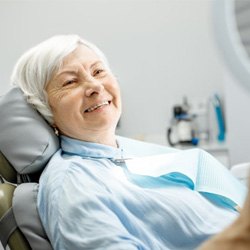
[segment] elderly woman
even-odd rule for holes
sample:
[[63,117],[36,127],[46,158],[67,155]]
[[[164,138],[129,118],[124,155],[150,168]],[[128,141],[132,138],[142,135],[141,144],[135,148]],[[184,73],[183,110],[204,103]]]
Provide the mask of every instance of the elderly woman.
[[[244,193],[244,189],[214,158],[200,150],[181,152],[158,146],[130,140],[115,135],[116,126],[121,114],[121,97],[118,83],[110,68],[104,55],[97,47],[75,35],[63,35],[50,38],[27,52],[19,59],[12,75],[12,82],[20,86],[28,100],[55,129],[56,133],[60,136],[61,148],[51,159],[40,179],[38,198],[38,208],[42,223],[54,249],[113,249],[118,250],[145,249],[194,249],[211,236],[219,232],[236,219],[238,213],[235,208],[239,203],[238,194]],[[209,179],[212,169],[221,173],[220,180],[230,179],[231,194],[226,195],[228,186],[217,181],[214,186]],[[125,159],[134,157],[155,155],[155,166],[143,167],[135,171],[132,166],[147,163],[149,158],[142,158],[141,162]],[[169,164],[169,158],[161,158],[160,163],[157,154],[164,154],[172,159]],[[187,167],[182,169],[181,163]]]

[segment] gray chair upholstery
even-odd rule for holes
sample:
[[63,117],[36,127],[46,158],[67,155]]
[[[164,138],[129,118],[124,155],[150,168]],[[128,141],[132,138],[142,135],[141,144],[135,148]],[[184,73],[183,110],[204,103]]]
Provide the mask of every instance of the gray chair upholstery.
[[[8,223],[2,223],[9,211],[13,210],[15,226],[10,230],[7,242],[10,250],[26,250],[31,249],[40,250],[48,250],[52,249],[49,241],[43,229],[37,212],[36,203],[36,199],[39,186],[37,182],[42,171],[51,157],[59,149],[59,141],[53,130],[34,108],[28,103],[19,88],[13,88],[5,95],[0,97],[0,181],[5,182],[0,185],[0,235],[4,235],[1,231],[1,226],[8,227]],[[22,182],[33,181],[33,183],[24,183]]]
[[36,204],[37,199],[38,185],[37,183],[25,183],[20,185],[16,188],[14,192],[13,203],[13,209],[16,221],[18,226],[25,236],[28,241],[32,247],[32,249],[39,250],[51,250],[52,248],[50,243],[42,226],[40,219],[38,215]]
[[[12,206],[12,200],[15,188],[15,186],[11,184],[7,183],[2,183],[4,184],[0,184],[0,217],[1,219]],[[11,250],[30,250],[31,248],[28,242],[23,234],[20,230],[21,229],[16,228],[11,234],[9,237],[8,241],[8,245]]]
[[18,88],[13,88],[5,95],[0,98],[0,150],[18,173],[23,174],[31,174],[42,170],[51,156],[59,147],[58,139],[55,135],[53,130],[32,106],[27,103],[20,89]]

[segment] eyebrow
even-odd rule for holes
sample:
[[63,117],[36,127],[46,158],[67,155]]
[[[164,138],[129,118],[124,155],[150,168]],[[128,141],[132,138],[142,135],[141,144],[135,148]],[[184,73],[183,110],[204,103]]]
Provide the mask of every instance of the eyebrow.
[[[79,70],[79,68],[75,69],[77,70],[71,69],[67,69],[60,72],[56,74],[56,78],[57,78],[62,75],[65,74],[72,74],[77,75]],[[95,62],[90,65],[90,68],[94,68],[93,67],[100,63],[104,65],[104,62],[100,60],[99,60]]]
[[96,65],[100,63],[104,65],[106,64],[102,61],[100,60],[99,60],[95,62],[90,65],[90,68],[92,68]]

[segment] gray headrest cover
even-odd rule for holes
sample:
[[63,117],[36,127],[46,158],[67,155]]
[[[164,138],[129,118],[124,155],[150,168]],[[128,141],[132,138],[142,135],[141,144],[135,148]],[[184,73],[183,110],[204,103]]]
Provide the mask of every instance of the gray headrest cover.
[[17,171],[22,174],[34,173],[43,169],[50,158],[59,148],[59,139],[54,133],[53,129],[31,105],[27,103],[22,91],[18,88],[13,88],[5,95],[0,97],[0,150]]

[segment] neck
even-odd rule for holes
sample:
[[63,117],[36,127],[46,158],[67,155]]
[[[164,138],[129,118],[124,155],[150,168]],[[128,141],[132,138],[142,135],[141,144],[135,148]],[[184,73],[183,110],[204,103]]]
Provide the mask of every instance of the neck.
[[97,135],[94,137],[92,136],[88,141],[92,142],[106,145],[114,147],[117,147],[117,144],[115,134],[113,133],[114,134],[106,135],[108,134],[102,135]]
[[67,135],[67,136],[80,140],[96,143],[102,144],[114,147],[118,147],[117,145],[115,133],[114,131],[102,131],[104,132],[97,131],[99,132],[94,131],[91,131],[87,132],[83,133],[85,134],[70,136],[72,135]]

